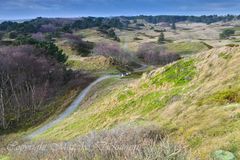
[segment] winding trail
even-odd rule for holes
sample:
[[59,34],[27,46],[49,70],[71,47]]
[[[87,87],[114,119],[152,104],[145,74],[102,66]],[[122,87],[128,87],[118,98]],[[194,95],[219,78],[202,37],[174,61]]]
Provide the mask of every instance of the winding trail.
[[[30,134],[26,136],[27,137],[25,138],[30,140],[42,134],[62,121],[67,117],[73,113],[80,105],[84,99],[88,94],[92,88],[94,86],[100,82],[107,79],[116,77],[120,77],[127,76],[122,73],[123,74],[117,75],[106,75],[99,78],[86,87],[77,97],[66,110],[62,113],[55,119],[51,121],[35,131]],[[141,64],[140,63],[141,67],[134,69],[133,73],[134,72],[144,71],[144,70],[149,66],[145,64]],[[125,42],[125,47],[127,50],[128,46]]]
[[64,120],[64,119],[70,115],[76,110],[87,95],[89,93],[93,86],[94,86],[100,82],[107,79],[116,77],[120,77],[120,75],[107,75],[99,78],[86,87],[78,96],[66,110],[62,113],[54,120],[45,125],[33,132],[25,138],[32,140],[30,139],[32,139],[40,135],[45,132],[49,129],[53,127],[57,124]]

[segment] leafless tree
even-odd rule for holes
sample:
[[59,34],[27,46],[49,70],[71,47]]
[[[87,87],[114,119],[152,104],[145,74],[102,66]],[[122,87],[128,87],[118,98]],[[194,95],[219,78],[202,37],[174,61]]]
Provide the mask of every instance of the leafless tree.
[[15,47],[1,47],[0,50],[0,128],[5,129],[14,124],[18,123],[30,115],[34,115],[41,108],[44,101],[45,100],[53,95],[57,88],[58,88],[63,84],[64,80],[64,74],[65,70],[63,66],[52,59],[48,57],[41,53],[42,51],[31,46],[23,46]]
[[45,33],[54,32],[58,29],[57,28],[55,25],[51,24],[45,24],[41,26],[39,30],[40,32]]
[[127,52],[120,48],[119,44],[115,43],[98,43],[93,50],[93,53],[98,55],[102,55],[107,57],[111,57],[117,61],[119,63],[123,65],[127,65],[127,64],[131,63],[132,59],[132,56]]
[[140,46],[137,52],[137,56],[145,62],[145,63],[155,65],[165,65],[172,62],[177,60],[180,59],[180,55],[179,55],[175,53],[171,53],[166,51],[165,48],[159,45],[152,43],[145,43]]
[[33,33],[32,36],[32,38],[38,40],[38,41],[42,41],[46,39],[44,34],[40,32],[36,32],[38,33]]

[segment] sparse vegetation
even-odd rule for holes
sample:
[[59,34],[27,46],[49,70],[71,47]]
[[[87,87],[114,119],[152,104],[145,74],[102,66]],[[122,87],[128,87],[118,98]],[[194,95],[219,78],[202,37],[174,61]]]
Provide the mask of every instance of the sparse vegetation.
[[113,29],[110,29],[108,32],[108,36],[112,38],[116,41],[120,42],[120,38],[118,37]]
[[111,38],[115,41],[120,42],[121,40],[120,39],[116,34],[113,28],[111,28],[109,29],[108,27],[104,28],[105,27],[98,29],[101,33],[105,34],[110,38]]

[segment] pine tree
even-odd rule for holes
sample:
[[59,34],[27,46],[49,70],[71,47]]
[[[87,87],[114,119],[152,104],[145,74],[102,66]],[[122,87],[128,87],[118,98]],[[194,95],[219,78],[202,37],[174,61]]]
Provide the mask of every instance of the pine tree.
[[163,42],[164,44],[165,38],[163,31],[162,33],[161,31],[159,38],[158,39],[158,43],[162,44]]
[[176,26],[175,22],[173,22],[171,28],[171,29],[176,30]]

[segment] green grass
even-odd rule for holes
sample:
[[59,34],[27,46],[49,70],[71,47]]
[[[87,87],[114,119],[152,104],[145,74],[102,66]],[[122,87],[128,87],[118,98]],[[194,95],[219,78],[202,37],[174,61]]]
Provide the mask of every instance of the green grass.
[[201,146],[202,141],[202,137],[200,136],[194,136],[196,137],[192,137],[188,139],[188,142],[191,148],[195,148],[199,146],[200,144]]
[[0,160],[9,160],[11,159],[7,156],[0,155]]
[[229,87],[231,88],[227,88],[214,93],[202,99],[198,102],[198,105],[202,105],[206,104],[210,105],[224,105],[234,103],[240,103],[240,87]]
[[175,43],[170,43],[165,45],[166,49],[168,50],[166,51],[177,53],[181,55],[195,54],[199,52],[208,50],[210,46],[205,44],[206,43],[200,42],[177,42]]
[[127,99],[129,97],[135,95],[134,91],[130,90],[127,90],[122,93],[118,93],[120,94],[117,96],[119,101],[123,101]]
[[240,31],[240,27],[234,27],[233,29],[236,31]]
[[227,60],[228,59],[232,58],[232,55],[225,53],[224,54],[223,52],[219,54],[219,58],[220,57]]
[[158,86],[163,84],[164,83],[172,83],[175,85],[181,85],[185,84],[193,79],[193,78],[196,73],[196,69],[194,66],[194,60],[192,59],[188,59],[190,60],[181,60],[178,62],[170,66],[165,67],[165,71],[155,76],[150,79],[151,83]]

